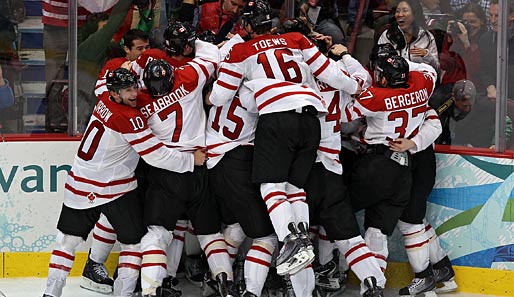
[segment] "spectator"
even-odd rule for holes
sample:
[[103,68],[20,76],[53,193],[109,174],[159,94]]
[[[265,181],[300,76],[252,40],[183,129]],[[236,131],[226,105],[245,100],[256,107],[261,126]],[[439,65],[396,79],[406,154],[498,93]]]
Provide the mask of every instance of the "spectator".
[[[46,94],[45,98],[46,102],[45,119],[45,128],[47,132],[64,132],[67,128],[66,115],[61,106],[61,95],[63,84],[58,81],[63,80],[65,76],[65,64],[68,52],[68,0],[56,0],[52,1],[42,1],[43,14],[42,18],[43,28],[43,44],[45,55],[45,60]],[[84,23],[89,12],[84,8],[79,6],[77,11],[78,17],[78,25],[80,26]]]
[[119,0],[119,2],[114,6],[110,16],[104,13],[96,14],[91,15],[88,19],[88,24],[85,24],[81,31],[79,38],[81,41],[78,47],[77,66],[77,76],[80,83],[78,84],[77,105],[78,131],[83,132],[87,124],[93,108],[96,102],[96,97],[94,94],[94,88],[99,73],[107,58],[107,50],[114,35],[124,20],[132,3],[132,0]]
[[430,102],[429,101],[431,107],[435,109],[438,114],[442,127],[442,133],[436,141],[439,144],[446,144],[448,145],[452,143],[452,131],[450,131],[450,120],[459,121],[463,119],[471,112],[476,96],[476,91],[475,86],[470,80],[461,80],[454,84],[452,92],[446,97],[444,101],[436,100],[439,98],[431,97]]
[[313,30],[323,35],[331,36],[334,44],[341,44],[345,43],[345,36],[342,28],[339,22],[337,11],[336,1],[332,0],[311,0],[313,1],[302,0],[300,6],[300,15],[306,17],[314,26]]
[[[477,90],[484,89],[480,81],[479,71],[480,69],[480,59],[479,38],[486,30],[486,25],[485,14],[481,6],[473,2],[465,6],[461,11],[459,18],[462,21],[449,21],[446,31],[448,32],[443,44],[440,56],[440,60],[442,72],[441,84],[445,86],[446,82],[451,84],[448,90],[451,90],[451,85],[461,79],[466,79],[470,80],[474,83]],[[458,73],[459,71],[464,73]]]
[[[480,76],[482,85],[486,88],[485,90],[481,89],[477,91],[480,93],[486,92],[488,98],[496,98],[496,85],[497,57],[499,9],[498,0],[493,0],[490,2],[489,17],[491,26],[491,30],[486,32],[481,36],[479,41],[480,61]],[[510,16],[509,17],[507,37],[508,38],[507,47],[509,48],[507,60],[509,64],[507,69],[509,78],[507,95],[510,99],[514,97],[514,68],[514,4],[511,3],[508,8]]]
[[432,66],[437,71],[439,67],[438,53],[434,36],[428,30],[425,25],[425,21],[419,1],[415,0],[403,0],[398,3],[395,14],[395,18],[390,28],[383,32],[379,39],[378,44],[389,43],[394,45],[399,55],[409,60],[418,63],[424,62]]
[[8,80],[3,78],[3,75],[1,65],[0,66],[0,109],[2,108],[6,108],[12,106],[14,103],[14,95],[13,91],[10,86]]
[[[198,27],[196,32],[200,33],[209,30],[216,34],[216,38],[213,44],[218,44],[233,35],[238,34],[243,37],[247,35],[241,24],[241,13],[247,2],[246,0],[223,0],[217,1],[208,0],[206,1],[199,1]],[[182,5],[180,21],[190,22],[192,23],[194,18],[195,4],[195,0],[185,0]]]

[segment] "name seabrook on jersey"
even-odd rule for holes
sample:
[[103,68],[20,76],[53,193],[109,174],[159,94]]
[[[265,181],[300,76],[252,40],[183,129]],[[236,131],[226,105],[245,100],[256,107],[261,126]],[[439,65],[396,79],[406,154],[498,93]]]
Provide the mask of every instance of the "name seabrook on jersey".
[[399,108],[410,107],[418,105],[418,104],[426,102],[429,98],[427,89],[423,87],[423,89],[413,92],[402,95],[394,96],[386,98],[384,100],[387,110],[394,110]]
[[171,105],[190,93],[191,92],[185,89],[184,85],[182,85],[174,91],[166,95],[155,100],[150,104],[146,105],[140,109],[141,113],[147,118],[151,116],[151,115],[160,111]]

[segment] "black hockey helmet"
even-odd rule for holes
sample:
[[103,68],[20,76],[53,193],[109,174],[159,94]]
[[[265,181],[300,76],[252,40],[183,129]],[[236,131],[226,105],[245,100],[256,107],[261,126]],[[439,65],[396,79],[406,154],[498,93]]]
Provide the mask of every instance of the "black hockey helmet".
[[208,30],[204,31],[198,35],[198,39],[202,41],[214,44],[214,43],[216,39],[216,34],[211,30]]
[[195,44],[194,43],[197,37],[195,28],[190,24],[186,22],[172,21],[168,25],[164,32],[163,36],[164,40],[164,47],[168,55],[182,55],[185,47],[187,45],[191,46],[194,49]]
[[150,94],[154,97],[158,97],[163,96],[170,92],[173,85],[174,72],[172,67],[169,63],[164,60],[151,60],[145,67],[143,75],[143,81]]
[[122,89],[128,88],[133,86],[136,87],[138,86],[138,81],[136,75],[130,71],[124,68],[118,68],[117,70],[111,71],[107,74],[106,81],[106,85],[108,90],[118,92]]
[[369,60],[371,69],[372,71],[374,69],[376,61],[379,57],[385,57],[396,56],[399,54],[398,53],[392,44],[388,43],[384,43],[386,44],[375,44],[373,47],[369,56]]
[[272,21],[272,16],[271,18],[272,11],[271,7],[268,1],[264,0],[249,0],[243,10],[242,16],[243,22],[244,20],[244,25],[249,24],[255,29],[256,27],[264,25],[271,25]]
[[403,57],[397,56],[391,56],[387,57],[385,56],[383,57],[378,57],[376,61],[376,66],[374,70],[374,74],[376,82],[379,82],[384,76],[387,80],[389,86],[394,87],[400,87],[405,85],[408,80],[409,66],[407,62]]

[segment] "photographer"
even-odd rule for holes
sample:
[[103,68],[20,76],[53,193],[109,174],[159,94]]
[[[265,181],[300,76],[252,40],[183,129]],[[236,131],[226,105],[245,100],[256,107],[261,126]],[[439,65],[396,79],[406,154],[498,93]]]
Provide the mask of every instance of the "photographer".
[[478,90],[484,89],[479,79],[480,51],[478,43],[480,36],[486,31],[486,23],[485,14],[481,6],[475,3],[471,2],[462,9],[458,20],[449,20],[446,30],[447,34],[443,44],[440,56],[441,69],[445,72],[440,84],[454,83],[458,80],[463,79],[471,80],[475,85]]

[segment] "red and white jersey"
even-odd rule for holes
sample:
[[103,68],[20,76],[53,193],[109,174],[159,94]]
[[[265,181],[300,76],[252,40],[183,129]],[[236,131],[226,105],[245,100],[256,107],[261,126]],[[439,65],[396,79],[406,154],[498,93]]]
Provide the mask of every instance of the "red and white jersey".
[[108,95],[102,95],[97,102],[66,182],[64,194],[64,205],[76,209],[83,209],[95,207],[109,202],[136,188],[137,182],[134,172],[140,156],[150,165],[172,171],[181,172],[192,171],[194,167],[194,156],[189,153],[182,153],[176,150],[167,148],[157,139],[149,128],[144,117],[137,109],[111,101]]
[[121,67],[125,62],[130,61],[125,57],[120,57],[118,58],[114,58],[107,61],[101,70],[98,77],[95,87],[95,91],[94,91],[96,96],[99,97],[104,93],[108,93],[107,87],[106,84],[106,78],[108,73],[117,69]]
[[[264,88],[258,83],[251,84],[253,80],[261,79],[261,83],[266,81],[263,79],[274,79],[278,81],[292,83],[319,91],[313,77],[315,77],[335,88],[340,89],[352,94],[358,89],[358,83],[337,67],[334,61],[322,55],[313,43],[302,34],[295,32],[278,35],[266,35],[257,37],[249,41],[235,45],[220,66],[218,78],[214,84],[211,96],[211,102],[217,106],[224,105],[234,97],[242,82],[256,93]],[[266,106],[259,106],[259,113],[269,112],[285,111],[306,105],[295,104],[295,99],[285,93],[283,96],[275,97],[273,101],[268,101]]]
[[425,113],[428,109],[428,101],[433,91],[437,77],[435,70],[430,65],[422,64],[424,69],[420,71],[409,71],[408,88],[390,88],[370,87],[363,91],[357,99],[348,105],[345,110],[348,121],[351,121],[357,118],[366,117],[367,125],[363,141],[368,144],[383,144],[387,145],[389,141],[398,138],[406,138],[411,139],[417,134],[425,116]]
[[[345,105],[352,100],[351,95],[343,91],[335,89],[327,84],[317,80],[318,86],[327,105],[328,112],[325,116],[320,118],[321,136],[320,143],[318,149],[316,162],[322,162],[326,169],[337,174],[342,174],[343,169],[339,157],[341,149],[341,125],[342,111]],[[342,59],[337,62],[337,66],[342,70],[358,81],[361,87],[366,88],[371,84],[371,77],[358,61],[349,55],[345,55]]]
[[442,132],[442,126],[436,111],[429,106],[425,114],[423,123],[417,134],[411,139],[417,146],[408,151],[413,154],[426,149],[428,146],[433,145],[435,141],[439,136]]
[[[168,146],[178,147],[182,150],[187,151],[191,151],[205,147],[205,135],[206,117],[203,105],[203,100],[202,91],[207,81],[213,74],[219,62],[219,52],[217,46],[201,41],[196,41],[197,47],[197,55],[204,54],[200,57],[198,56],[185,65],[174,69],[174,77],[172,90],[167,95],[153,99],[147,92],[142,92],[138,97],[138,107],[141,112],[148,120],[148,124],[156,136]],[[199,42],[203,45],[198,46]]]
[[144,89],[145,88],[143,81],[143,75],[145,67],[150,61],[158,59],[164,60],[168,62],[173,68],[177,68],[181,66],[185,65],[194,59],[189,57],[185,57],[180,60],[174,58],[167,55],[165,51],[155,48],[144,51],[132,64],[132,68],[131,69],[136,75],[138,77],[140,86]]
[[252,91],[253,96],[242,98],[243,106],[247,107],[250,111],[256,112],[260,115],[291,110],[310,105],[314,106],[319,113],[323,114],[327,112],[326,105],[318,89],[314,89],[307,86],[298,84],[291,82],[265,78],[260,78],[245,82],[243,85]]
[[247,110],[242,104],[240,98],[246,96],[253,97],[253,94],[248,89],[243,87],[232,101],[222,106],[212,106],[209,112],[206,135],[207,153],[208,159],[207,164],[208,169],[212,168],[221,160],[225,153],[240,145],[253,145],[255,136],[255,131],[258,118],[258,114]]
[[[68,27],[68,21],[69,17],[68,6],[69,0],[42,0],[42,23],[47,25],[51,25],[61,27]],[[83,24],[90,13],[83,7],[79,5],[77,9],[78,18],[77,20],[79,26]]]

